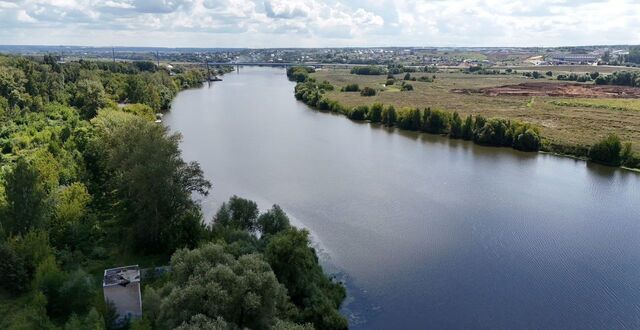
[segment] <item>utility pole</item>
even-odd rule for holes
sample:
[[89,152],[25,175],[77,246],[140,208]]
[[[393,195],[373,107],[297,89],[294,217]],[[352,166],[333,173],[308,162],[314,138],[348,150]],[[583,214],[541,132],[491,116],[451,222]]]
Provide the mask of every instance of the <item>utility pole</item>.
[[113,63],[117,62],[116,61],[115,56],[115,49],[116,48],[112,47],[112,53]]
[[156,55],[157,65],[158,69],[160,67],[159,58],[159,53],[160,52],[156,51]]

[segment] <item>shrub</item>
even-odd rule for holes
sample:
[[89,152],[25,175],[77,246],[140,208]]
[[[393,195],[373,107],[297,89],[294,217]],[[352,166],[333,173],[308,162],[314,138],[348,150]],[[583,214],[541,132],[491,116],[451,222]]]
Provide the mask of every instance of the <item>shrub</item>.
[[618,166],[621,162],[621,157],[622,145],[620,140],[618,136],[614,134],[611,134],[606,137],[594,145],[589,149],[588,156],[592,161],[609,165]]
[[352,74],[361,75],[382,75],[386,74],[386,70],[384,68],[375,66],[359,66],[361,67],[356,67],[352,68],[351,72]]
[[425,132],[441,134],[447,132],[449,127],[449,113],[443,111],[437,110],[433,110],[433,111],[429,108],[427,108],[424,113],[423,127],[422,128]]
[[461,118],[457,112],[454,112],[452,116],[450,121],[450,125],[449,136],[452,138],[457,139],[462,137],[462,122]]
[[401,88],[401,91],[411,91],[413,90],[413,86],[410,84],[403,84]]
[[360,91],[359,85],[357,84],[349,84],[347,85],[340,90],[343,92],[356,92]]
[[395,83],[395,79],[391,78],[387,79],[387,80],[385,84],[387,86],[393,85]]
[[371,107],[368,116],[368,118],[371,122],[376,123],[380,122],[382,119],[383,105],[380,103],[374,103]]
[[366,118],[369,111],[368,107],[364,105],[356,107],[355,107],[350,110],[347,114],[348,118],[354,120],[363,120]]
[[376,90],[372,88],[368,87],[364,87],[360,92],[361,96],[375,96],[376,94]]
[[397,114],[395,109],[393,106],[389,106],[383,109],[382,115],[381,122],[387,126],[391,126],[395,124],[397,119]]

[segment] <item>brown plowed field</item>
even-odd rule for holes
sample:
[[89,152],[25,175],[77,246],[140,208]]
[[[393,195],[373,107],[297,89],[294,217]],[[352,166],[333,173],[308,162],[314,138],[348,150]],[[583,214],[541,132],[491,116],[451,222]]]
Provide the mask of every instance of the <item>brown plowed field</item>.
[[640,98],[640,88],[621,86],[597,85],[571,84],[553,83],[540,82],[542,83],[523,83],[515,85],[507,85],[495,87],[490,87],[474,89],[452,89],[451,91],[456,93],[471,94],[483,94],[489,96],[540,96],[563,97],[600,98]]

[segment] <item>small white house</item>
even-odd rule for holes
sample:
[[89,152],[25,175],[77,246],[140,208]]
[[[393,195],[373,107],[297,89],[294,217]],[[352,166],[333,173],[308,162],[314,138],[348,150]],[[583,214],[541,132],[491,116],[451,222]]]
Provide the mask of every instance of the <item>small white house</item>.
[[106,302],[114,305],[118,315],[118,321],[123,321],[127,319],[133,319],[142,317],[142,305],[140,285],[140,270],[138,265],[127,266],[109,269],[104,270],[103,287],[104,297]]

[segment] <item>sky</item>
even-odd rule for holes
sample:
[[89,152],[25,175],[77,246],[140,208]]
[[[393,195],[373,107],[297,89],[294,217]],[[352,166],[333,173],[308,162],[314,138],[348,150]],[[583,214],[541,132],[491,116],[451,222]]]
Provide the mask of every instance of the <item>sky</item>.
[[177,47],[230,47],[269,48],[273,47],[456,46],[460,47],[521,46],[551,46],[629,44],[640,44],[640,0],[347,0],[0,0],[0,44],[23,45],[134,46]]

